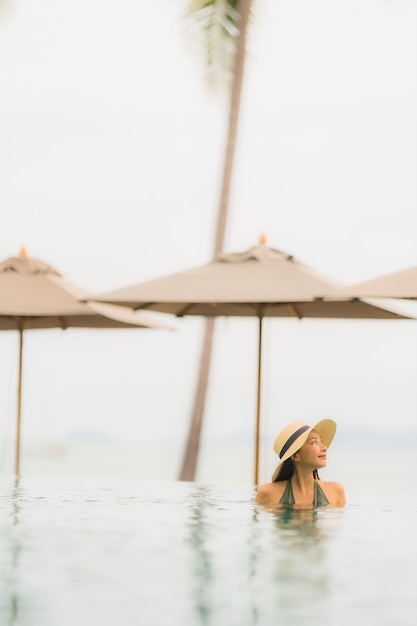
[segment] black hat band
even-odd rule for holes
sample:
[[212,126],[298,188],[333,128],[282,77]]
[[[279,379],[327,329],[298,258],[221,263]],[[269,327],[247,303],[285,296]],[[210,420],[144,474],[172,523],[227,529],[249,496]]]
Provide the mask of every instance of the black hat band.
[[280,452],[279,457],[282,458],[282,457],[298,437],[311,427],[307,425],[304,425],[292,434],[286,442]]

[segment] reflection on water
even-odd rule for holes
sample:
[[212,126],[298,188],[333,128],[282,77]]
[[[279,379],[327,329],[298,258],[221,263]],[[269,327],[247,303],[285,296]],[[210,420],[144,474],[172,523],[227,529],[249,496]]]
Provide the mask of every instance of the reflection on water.
[[[328,535],[319,523],[318,510],[309,509],[288,508],[282,512],[276,512],[274,516],[276,525],[281,531],[278,536],[278,541],[282,549],[282,557],[276,564],[275,580],[280,583],[278,587],[279,592],[278,596],[281,603],[294,609],[300,617],[308,617],[312,605],[320,610],[324,625],[327,623],[326,608],[326,599],[329,593],[329,577],[330,571],[327,565],[327,547]],[[303,598],[303,602],[297,602],[298,598]],[[284,588],[286,593],[281,593]]]
[[[251,501],[237,502],[227,502],[218,499],[210,488],[195,486],[187,499],[189,510],[187,525],[189,531],[187,542],[192,550],[190,576],[194,613],[192,624],[206,626],[223,624],[225,610],[229,616],[233,615],[233,622],[253,626],[259,623],[257,604],[260,600],[249,591],[256,572],[256,552],[254,526],[256,515]],[[247,592],[242,597],[242,588]],[[236,550],[236,546],[240,547],[240,552]]]
[[223,489],[184,483],[161,484],[126,482],[102,485],[38,483],[6,487],[0,493],[0,625],[11,626],[103,626],[148,624],[163,626],[168,623],[187,626],[275,626],[279,624],[295,626],[351,626],[352,622],[367,623],[371,615],[380,626],[412,623],[416,616],[414,589],[417,582],[413,498],[378,494],[377,505],[372,505],[370,493],[367,506],[349,506],[343,509],[317,509],[283,508],[267,510],[253,504],[253,489]]
[[328,510],[308,508],[282,507],[265,509],[260,507],[255,511],[258,524],[258,550],[260,554],[254,561],[254,579],[267,581],[262,592],[263,605],[262,610],[263,618],[272,623],[275,614],[287,619],[293,624],[310,620],[313,611],[321,614],[321,625],[332,624],[331,618],[328,614],[327,605],[331,584],[332,571],[329,565],[328,551],[330,547],[332,534],[322,521],[333,514]]
[[0,595],[0,608],[5,617],[7,626],[14,626],[17,621],[19,613],[19,571],[22,548],[22,543],[18,528],[19,520],[21,490],[17,481],[15,485],[12,489],[5,497],[11,506],[10,511],[10,518],[9,533],[1,537],[4,541],[4,545],[1,550],[2,556],[2,577],[4,581],[3,591]]
[[233,610],[234,622],[253,626],[266,623],[274,623],[274,615],[285,615],[302,618],[311,613],[312,606],[321,612],[322,624],[327,624],[326,611],[326,599],[329,595],[331,570],[328,566],[327,549],[341,513],[320,510],[287,507],[265,510],[250,502],[227,502],[216,500],[216,495],[206,487],[195,487],[187,499],[188,512],[187,524],[188,532],[186,541],[191,549],[190,576],[194,613],[193,625],[218,626],[222,621],[222,612]]
[[210,624],[212,614],[210,600],[211,585],[213,574],[213,566],[211,560],[211,555],[206,544],[206,525],[205,514],[207,489],[201,488],[197,488],[194,492],[190,494],[189,503],[189,516],[187,524],[189,531],[189,535],[187,540],[192,549],[191,580],[191,584],[193,601],[196,614],[199,623],[205,626]]
[[319,530],[317,524],[318,514],[318,510],[312,507],[306,508],[299,508],[292,506],[282,506],[272,509],[274,517],[278,527],[286,529],[296,530],[303,535],[316,535]]

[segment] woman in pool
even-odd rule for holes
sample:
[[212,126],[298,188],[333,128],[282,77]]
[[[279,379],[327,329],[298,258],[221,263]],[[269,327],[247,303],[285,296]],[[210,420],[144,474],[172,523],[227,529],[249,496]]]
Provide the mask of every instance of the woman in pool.
[[315,506],[344,506],[346,502],[344,489],[342,485],[336,482],[321,481],[318,474],[318,470],[326,466],[326,453],[336,431],[336,423],[332,420],[324,419],[312,427],[300,421],[293,422],[283,429],[276,439],[273,448],[280,458],[279,462],[272,476],[272,481],[260,486],[254,501],[260,504],[296,506],[306,507]]

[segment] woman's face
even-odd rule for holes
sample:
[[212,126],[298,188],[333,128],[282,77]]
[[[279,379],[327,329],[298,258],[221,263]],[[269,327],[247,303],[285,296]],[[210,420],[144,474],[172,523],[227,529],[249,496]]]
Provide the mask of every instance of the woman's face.
[[296,458],[293,460],[299,460],[302,464],[307,466],[312,469],[317,469],[325,467],[327,462],[327,448],[321,440],[320,436],[316,431],[312,430],[309,435],[306,441],[296,454]]

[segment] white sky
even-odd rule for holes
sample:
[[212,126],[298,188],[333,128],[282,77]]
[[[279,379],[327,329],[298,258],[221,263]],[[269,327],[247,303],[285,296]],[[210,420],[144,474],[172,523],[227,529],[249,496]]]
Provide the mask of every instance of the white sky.
[[[15,255],[24,244],[29,254],[52,264],[69,280],[96,294],[208,262],[211,257],[222,166],[228,103],[224,94],[210,92],[203,78],[203,67],[189,41],[184,20],[185,0],[8,0],[0,11],[0,260]],[[237,252],[257,243],[260,232],[266,232],[268,245],[290,252],[316,270],[347,284],[417,264],[417,4],[415,0],[257,0],[249,40],[249,53],[226,249]],[[96,432],[111,438],[185,441],[198,367],[202,321],[198,319],[173,320],[177,331],[41,331],[26,333],[23,412],[23,438],[59,441],[82,432]],[[321,321],[265,320],[264,374],[262,420],[268,447],[283,424],[298,418],[311,422],[322,417],[334,417],[342,432],[417,432],[417,322]],[[255,412],[257,320],[221,319],[217,324],[214,362],[205,418],[204,442],[253,436]],[[0,332],[0,437],[13,440],[17,376],[17,335]]]

